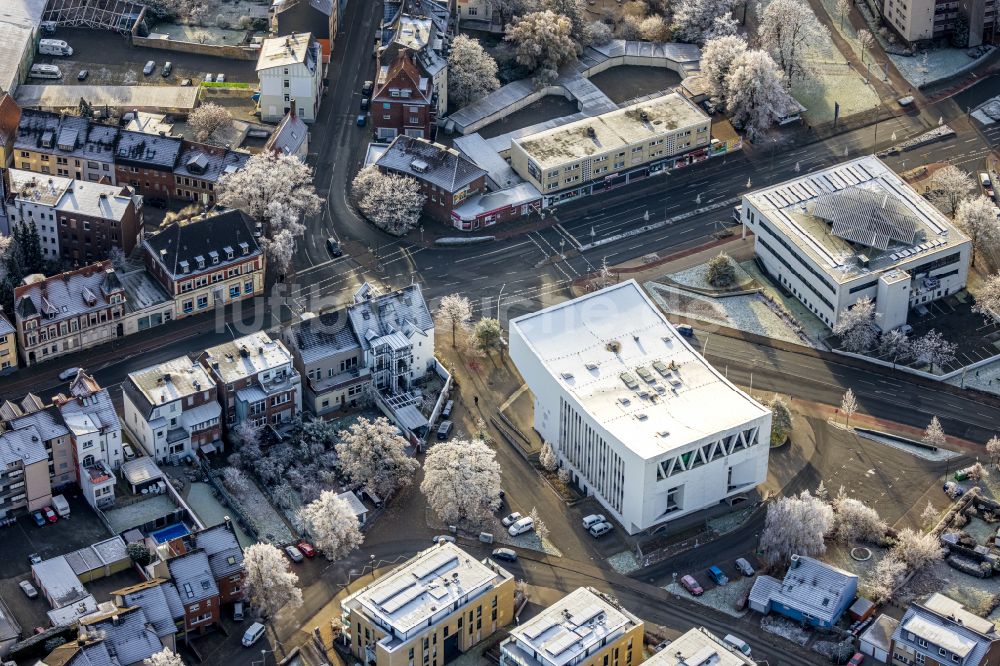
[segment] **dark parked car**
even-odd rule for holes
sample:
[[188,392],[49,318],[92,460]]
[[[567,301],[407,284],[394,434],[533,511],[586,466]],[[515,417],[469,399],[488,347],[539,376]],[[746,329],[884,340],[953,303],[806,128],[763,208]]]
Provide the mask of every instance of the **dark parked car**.
[[149,76],[155,69],[155,61],[151,60],[145,63],[143,70],[143,75]]
[[161,73],[164,78],[171,76],[173,66],[171,61],[167,61],[163,67]]
[[31,515],[35,523],[39,527],[43,527],[46,523],[45,517],[41,511],[34,511]]
[[453,421],[447,420],[441,423],[438,428],[437,433],[437,439],[442,441],[447,439],[450,435],[453,428]]
[[507,561],[510,562],[517,562],[517,553],[513,550],[509,548],[498,548],[493,551],[492,555],[494,559]]
[[361,101],[360,108],[363,112],[369,110],[370,104],[370,98],[366,97],[363,97]]
[[342,249],[339,242],[335,238],[331,237],[326,240],[327,247],[329,254],[333,257],[341,257],[343,254]]
[[154,208],[163,209],[167,209],[167,204],[166,200],[158,198],[152,197],[146,197],[144,200],[145,204]]
[[356,121],[357,126],[362,127],[366,127],[367,117],[365,114],[358,114]]
[[89,70],[87,69],[83,69],[79,71],[77,78],[80,82],[86,80],[89,75]]
[[363,85],[362,89],[362,93],[364,97],[370,97],[373,91],[374,86],[374,82],[370,80],[366,80]]

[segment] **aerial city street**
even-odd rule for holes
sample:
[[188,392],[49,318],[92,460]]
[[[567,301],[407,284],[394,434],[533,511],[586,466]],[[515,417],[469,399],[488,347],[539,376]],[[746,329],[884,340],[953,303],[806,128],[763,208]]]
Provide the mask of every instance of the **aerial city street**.
[[3,666],[446,666],[800,666],[808,664],[986,666],[1000,661],[1000,8],[991,0],[371,0],[4,0],[0,21],[0,655]]

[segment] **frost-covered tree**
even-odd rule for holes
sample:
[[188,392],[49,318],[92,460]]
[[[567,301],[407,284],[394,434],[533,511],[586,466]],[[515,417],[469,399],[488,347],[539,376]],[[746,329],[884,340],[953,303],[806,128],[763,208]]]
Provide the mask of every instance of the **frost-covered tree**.
[[996,208],[993,201],[984,196],[980,196],[970,199],[965,199],[959,202],[955,216],[956,223],[970,239],[972,247],[971,264],[975,265],[977,252],[986,248],[995,246],[1000,240],[1000,221],[997,217]]
[[985,448],[991,462],[996,468],[998,460],[1000,460],[1000,437],[994,435],[986,444]]
[[553,81],[558,75],[559,66],[577,57],[577,45],[573,38],[573,25],[569,18],[545,10],[526,14],[507,26],[505,40],[514,44],[517,62],[533,73],[536,85],[542,87]]
[[473,328],[472,335],[475,347],[489,356],[493,350],[502,350],[503,346],[502,329],[498,320],[489,317],[485,317],[476,322]]
[[850,13],[852,5],[852,0],[837,0],[836,9],[836,14],[840,19],[840,27],[843,29],[844,20]]
[[414,178],[391,173],[382,173],[375,165],[369,165],[360,171],[352,182],[352,192],[359,209],[375,226],[389,233],[399,236],[404,235],[417,225],[427,197],[421,192],[419,183]]
[[205,141],[217,130],[230,127],[233,121],[233,116],[225,107],[213,102],[209,102],[198,107],[192,111],[188,117],[187,123],[196,133],[197,141]]
[[934,446],[943,446],[946,442],[946,437],[938,418],[935,414],[926,428],[921,441],[926,444]]
[[398,435],[396,427],[383,416],[371,420],[361,417],[346,430],[340,432],[340,441],[335,445],[342,472],[352,483],[363,484],[366,489],[383,499],[390,497],[396,490],[410,483],[419,466],[418,462],[406,453],[406,440]]
[[975,482],[979,482],[986,478],[989,474],[985,467],[978,461],[977,462],[965,469],[969,479]]
[[975,183],[970,174],[953,165],[949,165],[935,171],[931,179],[932,194],[931,199],[937,204],[945,207],[948,212],[953,213],[957,211],[959,203],[968,196],[975,189]]
[[788,561],[792,554],[812,556],[825,552],[824,536],[832,527],[834,523],[833,509],[828,504],[814,497],[807,491],[803,491],[800,495],[780,498],[768,507],[764,530],[761,534],[760,546],[768,563],[775,564]]
[[673,38],[678,41],[699,44],[703,44],[709,37],[714,27],[716,18],[731,14],[734,6],[733,0],[679,0],[673,7]]
[[316,500],[303,507],[299,512],[298,516],[304,528],[312,537],[315,545],[328,560],[339,560],[363,544],[364,537],[360,529],[359,521],[347,501],[338,497],[334,492],[327,490],[322,492]]
[[726,36],[738,35],[740,22],[730,14],[726,14],[717,17],[713,20],[712,25],[707,34],[706,39],[708,40]]
[[506,24],[511,20],[515,18],[539,10],[539,5],[538,0],[490,0],[491,6],[494,13],[498,15],[502,24]]
[[500,505],[500,467],[493,450],[482,440],[463,440],[457,439],[433,446],[424,460],[424,479],[420,487],[430,506],[441,520],[449,524],[465,522],[475,525],[485,524]]
[[654,42],[665,42],[669,36],[669,27],[662,16],[652,15],[645,18],[639,25],[639,31],[640,37],[644,40]]
[[907,566],[913,573],[917,572],[942,560],[945,552],[937,536],[930,533],[922,533],[906,528],[898,533],[893,551]]
[[457,107],[463,107],[496,90],[500,84],[497,77],[498,67],[496,61],[482,46],[478,40],[460,33],[453,39],[448,59],[448,99]]
[[547,441],[543,443],[539,456],[539,464],[547,471],[552,472],[558,467],[558,460],[552,445]]
[[845,425],[849,428],[850,419],[857,410],[858,404],[854,392],[849,387],[843,396],[840,408],[845,416]]
[[626,14],[622,18],[617,27],[616,34],[617,38],[627,40],[638,40],[640,37],[640,27],[642,20],[638,15]]
[[866,51],[869,51],[875,43],[874,35],[867,29],[860,29],[857,33],[857,40],[861,49],[862,63],[864,63]]
[[947,341],[936,329],[932,329],[927,333],[911,342],[911,354],[916,362],[930,364],[932,372],[935,367],[940,367],[952,363],[956,357],[957,344]]
[[250,447],[259,446],[261,435],[261,428],[255,425],[249,420],[244,420],[237,425],[234,431],[243,447]]
[[875,544],[880,543],[884,536],[888,526],[881,518],[875,509],[858,500],[840,494],[833,502],[835,517],[834,537],[845,543],[853,541]]
[[841,338],[841,348],[851,352],[863,352],[871,348],[877,337],[877,331],[875,325],[876,312],[874,301],[866,296],[857,300],[854,306],[841,313],[833,328],[833,333]]
[[763,11],[758,32],[761,45],[769,52],[784,74],[786,80],[789,84],[797,77],[805,76],[806,71],[806,57],[808,48],[822,40],[826,32],[825,27],[819,22],[809,4],[803,0],[771,0]]
[[747,43],[745,39],[738,36],[732,35],[714,38],[707,41],[702,51],[702,57],[700,63],[700,74],[707,83],[712,101],[717,105],[725,105],[727,100],[726,80],[732,66],[747,50]]
[[302,236],[306,230],[301,218],[319,212],[321,200],[314,190],[312,169],[294,156],[265,151],[251,157],[241,170],[223,176],[218,183],[218,202],[222,205],[238,208],[263,224],[264,234],[262,244],[277,271],[283,273],[288,269],[296,238]]
[[813,494],[815,498],[825,502],[829,501],[829,493],[827,489],[823,480],[821,479],[815,490]]
[[867,581],[868,594],[875,603],[882,604],[893,600],[906,579],[908,572],[907,564],[895,556],[895,549],[882,558],[873,569]]
[[728,110],[732,113],[734,120],[744,128],[751,139],[759,132],[767,129],[780,117],[786,114],[793,101],[785,89],[784,77],[774,61],[768,53],[758,50],[749,50],[742,54],[734,61],[726,78],[726,96]]
[[456,346],[456,332],[460,330],[464,331],[468,330],[470,321],[472,317],[472,309],[469,299],[458,294],[450,294],[443,297],[440,302],[436,314],[442,325],[446,325],[451,328],[452,340],[452,346]]
[[898,361],[908,359],[911,354],[911,345],[909,337],[901,329],[893,329],[882,334],[879,339],[878,348],[878,353],[881,358],[892,361],[893,368]]
[[924,526],[929,527],[936,523],[939,513],[932,503],[928,500],[927,504],[920,516],[921,522]]
[[584,0],[540,0],[540,9],[550,11],[554,14],[564,16],[569,19],[572,27],[572,36],[580,45],[585,45],[587,38],[587,8]]
[[184,663],[180,656],[175,653],[168,647],[164,647],[161,651],[155,653],[143,660],[143,666],[184,666]]
[[611,27],[602,21],[592,21],[587,26],[587,42],[593,45],[604,45],[611,41],[613,37],[613,33]]
[[548,538],[550,531],[538,512],[536,507],[533,507],[528,516],[532,519],[533,525],[533,529],[540,543],[542,543]]
[[269,621],[282,608],[296,608],[302,604],[302,594],[298,584],[298,576],[288,569],[287,562],[279,549],[269,543],[254,543],[244,550],[244,566],[245,578],[244,587],[247,598],[251,604],[259,608]]
[[710,284],[718,288],[725,288],[734,285],[737,277],[735,264],[729,256],[722,251],[708,262],[707,267],[707,279]]
[[972,310],[988,319],[1000,319],[1000,272],[989,276],[984,280],[975,296],[975,302]]
[[223,483],[230,492],[237,496],[245,494],[249,489],[250,482],[242,471],[234,467],[225,467],[222,474],[223,479]]
[[770,440],[772,447],[784,443],[792,426],[792,421],[791,414],[784,400],[780,396],[775,395],[767,406],[772,412],[772,422]]

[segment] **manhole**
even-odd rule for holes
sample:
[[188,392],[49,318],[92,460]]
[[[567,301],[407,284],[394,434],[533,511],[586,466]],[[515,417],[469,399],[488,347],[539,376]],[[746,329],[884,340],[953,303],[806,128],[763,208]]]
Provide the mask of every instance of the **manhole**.
[[857,561],[866,561],[870,560],[872,556],[872,552],[869,548],[865,547],[854,547],[850,553],[851,557]]

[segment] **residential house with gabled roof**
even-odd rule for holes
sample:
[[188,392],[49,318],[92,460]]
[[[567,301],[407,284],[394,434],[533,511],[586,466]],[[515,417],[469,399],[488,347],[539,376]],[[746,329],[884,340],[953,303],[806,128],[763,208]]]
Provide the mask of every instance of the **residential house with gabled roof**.
[[437,117],[437,108],[430,77],[423,70],[415,53],[403,48],[391,62],[381,65],[376,80],[370,107],[375,137],[381,141],[388,141],[399,135],[433,138],[432,127]]
[[175,318],[181,318],[263,293],[266,264],[265,256],[254,235],[255,222],[240,210],[226,210],[172,223],[158,233],[147,236],[143,242],[144,259],[148,271],[175,301]]
[[212,453],[223,448],[221,440],[221,407],[218,401],[215,381],[202,366],[184,355],[163,363],[130,373],[122,384],[125,426],[136,443],[158,463],[178,461],[187,456]]
[[941,666],[959,664],[963,666],[985,666],[995,663],[1000,653],[1000,633],[992,621],[972,613],[960,603],[940,593],[933,593],[924,601],[911,603],[891,636],[890,663],[921,664],[928,666]]
[[176,651],[176,637],[179,623],[183,626],[184,608],[176,588],[172,582],[162,578],[155,578],[147,581],[111,592],[112,601],[119,608],[125,609],[138,607],[142,609],[159,639],[164,646]]
[[162,650],[164,646],[142,608],[138,607],[117,609],[101,615],[84,618],[80,623],[80,633],[87,636],[101,639],[112,659],[109,663],[124,666],[142,663],[152,655]]
[[426,139],[400,134],[374,164],[383,172],[407,176],[416,180],[426,198],[423,211],[428,217],[445,224],[452,224],[452,210],[469,198],[485,192],[487,172],[466,159],[457,151]]
[[15,288],[14,307],[19,346],[24,362],[28,365],[85,349],[124,336],[125,292],[110,261],[103,261],[47,278],[37,279],[29,276],[22,285]]
[[207,555],[211,571],[219,590],[220,604],[228,604],[241,600],[244,595],[243,551],[231,520],[227,516],[224,522],[198,531],[191,535],[195,548],[203,550]]
[[224,147],[186,141],[182,142],[182,151],[173,172],[174,176],[174,194],[177,198],[210,206],[216,203],[216,188],[221,178],[242,169],[251,156],[248,152],[232,150]]
[[260,96],[258,104],[262,122],[279,122],[295,104],[298,115],[305,123],[313,123],[317,118],[322,88],[323,70],[321,47],[309,32],[264,39],[260,51],[256,68],[260,83]]
[[38,173],[94,182],[106,182],[116,185],[115,151],[120,131],[118,127],[95,122],[83,117],[29,109],[22,109],[14,145],[13,167]]
[[279,36],[293,35],[299,33],[312,33],[316,40],[324,44],[324,53],[329,54],[339,26],[340,14],[338,0],[280,0],[274,4],[274,21],[276,25],[275,34]]
[[114,160],[117,182],[130,185],[141,195],[169,201],[174,190],[174,170],[182,149],[182,139],[125,130],[120,130],[115,147]]
[[346,308],[327,312],[301,321],[284,329],[282,338],[294,356],[296,369],[304,379],[302,402],[304,409],[319,417],[358,406],[362,401],[371,380],[370,368],[364,363],[364,352],[354,332]]
[[412,52],[430,81],[435,110],[438,117],[446,115],[448,104],[447,85],[448,81],[447,44],[452,13],[452,3],[448,0],[389,0],[384,3],[383,23],[378,33],[377,58],[380,71],[382,66],[394,62],[401,51],[406,50]]
[[308,144],[309,134],[308,127],[297,115],[294,108],[290,108],[288,112],[265,143],[264,150],[278,154],[297,156],[304,163],[308,154]]
[[184,631],[202,631],[220,620],[220,601],[219,590],[210,566],[207,553],[200,548],[166,560],[166,566],[177,590],[184,610]]
[[791,556],[791,561],[784,579],[780,581],[772,577],[761,575],[754,582],[749,595],[749,605],[751,609],[764,614],[774,612],[797,622],[817,627],[828,628],[836,624],[842,614],[853,602],[857,594],[858,576],[807,556],[795,554]]

